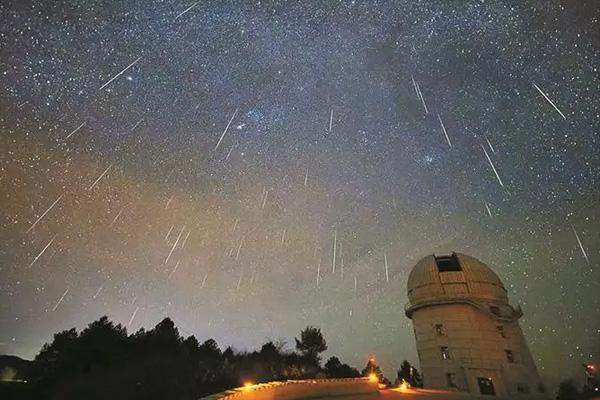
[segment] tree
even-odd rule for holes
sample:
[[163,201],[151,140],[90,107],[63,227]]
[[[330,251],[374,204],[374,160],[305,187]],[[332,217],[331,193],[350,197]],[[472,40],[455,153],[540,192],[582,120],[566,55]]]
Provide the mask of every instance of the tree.
[[403,381],[407,382],[410,386],[415,387],[422,387],[422,379],[418,370],[411,365],[406,359],[402,363],[400,368],[397,372],[397,384],[399,384]]
[[75,328],[63,331],[54,335],[53,342],[44,344],[39,354],[35,357],[32,374],[33,380],[47,381],[51,381],[59,374],[67,370],[72,371],[78,369],[75,361],[77,349],[78,334]]
[[[331,378],[353,377],[359,375],[357,370],[340,361],[337,357],[330,358],[322,370],[319,365],[319,354],[328,348],[320,330],[310,326],[303,330],[296,342],[298,351],[285,351],[283,342],[267,342],[256,352],[238,352],[229,347],[222,353],[215,340],[209,339],[200,344],[194,336],[182,337],[171,319],[165,318],[150,330],[141,329],[129,336],[124,327],[111,321],[105,316],[91,323],[80,333],[73,329],[56,334],[53,341],[43,347],[26,375],[32,395],[26,398],[73,400],[77,399],[96,400],[115,398],[154,400],[169,398],[184,400],[192,400],[238,386],[244,381],[265,382],[275,380],[312,378],[324,373]],[[4,371],[10,377],[12,371]]]
[[159,350],[171,351],[179,346],[182,340],[177,328],[176,329],[174,322],[170,318],[166,317],[162,321],[158,323],[152,331],[148,332],[150,336],[154,346],[157,346]]
[[319,354],[327,350],[328,347],[320,329],[308,325],[300,334],[300,339],[295,338],[296,345],[296,349],[301,352],[304,356],[318,364],[320,360]]
[[361,371],[361,375],[365,377],[369,377],[375,375],[380,383],[387,385],[391,385],[391,383],[383,374],[380,367],[376,363],[375,357],[370,357],[367,364],[363,370]]
[[84,371],[90,372],[92,368],[100,366],[108,366],[119,361],[127,345],[128,339],[126,328],[119,324],[115,325],[109,320],[107,316],[103,316],[99,320],[91,322],[80,334],[77,343],[79,361]]
[[273,361],[278,359],[280,355],[280,354],[277,348],[274,343],[270,341],[270,342],[265,343],[261,348],[260,353],[262,359],[269,361]]
[[361,376],[360,375],[359,371],[353,368],[348,365],[343,363],[336,357],[332,356],[325,364],[325,371],[328,378],[349,378]]

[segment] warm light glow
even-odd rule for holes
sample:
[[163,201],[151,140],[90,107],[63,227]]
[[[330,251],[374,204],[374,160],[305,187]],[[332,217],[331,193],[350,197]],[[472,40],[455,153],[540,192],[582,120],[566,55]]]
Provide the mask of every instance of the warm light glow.
[[250,381],[246,381],[243,383],[243,387],[246,389],[251,389],[254,385],[254,383]]
[[368,377],[370,382],[379,382],[378,376],[374,373],[370,373]]
[[398,388],[400,392],[406,392],[410,389],[411,385],[406,381],[404,380],[403,379]]

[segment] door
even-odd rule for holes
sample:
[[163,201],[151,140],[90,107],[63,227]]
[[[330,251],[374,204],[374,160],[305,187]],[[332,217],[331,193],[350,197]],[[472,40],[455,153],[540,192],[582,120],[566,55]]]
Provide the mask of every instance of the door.
[[483,377],[478,377],[477,380],[479,388],[480,394],[485,395],[496,395],[496,394],[493,382],[491,378]]

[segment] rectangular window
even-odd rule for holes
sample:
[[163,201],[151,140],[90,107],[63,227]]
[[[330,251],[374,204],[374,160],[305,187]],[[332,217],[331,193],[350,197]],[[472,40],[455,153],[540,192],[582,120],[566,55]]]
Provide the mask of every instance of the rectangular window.
[[497,306],[490,306],[490,311],[495,315],[500,315],[500,308]]
[[434,257],[439,271],[440,272],[462,271],[459,261],[455,254],[450,255],[452,256],[446,256]]
[[508,362],[511,363],[516,363],[515,357],[513,352],[510,350],[505,350],[506,357]]
[[439,348],[441,349],[440,350],[442,359],[446,360],[450,359],[450,355],[449,350],[447,346],[443,346]]
[[456,374],[452,373],[447,373],[446,375],[447,383],[449,388],[457,388],[456,381]]
[[504,331],[504,326],[500,325],[498,326],[496,326],[497,333],[503,338],[506,338],[505,329]]
[[445,336],[445,332],[443,324],[436,324],[435,327],[435,329],[437,336]]
[[492,379],[483,377],[478,377],[477,379],[480,392],[483,395],[494,395],[496,394]]

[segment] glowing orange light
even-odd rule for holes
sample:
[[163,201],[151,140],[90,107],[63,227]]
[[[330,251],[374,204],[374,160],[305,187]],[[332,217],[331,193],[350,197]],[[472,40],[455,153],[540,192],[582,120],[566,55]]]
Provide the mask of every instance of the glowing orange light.
[[372,373],[368,375],[369,381],[372,382],[379,382],[379,378],[378,377],[375,373]]
[[411,385],[408,382],[403,379],[400,385],[399,386],[398,390],[402,392],[406,392],[410,389]]
[[253,382],[249,381],[245,381],[243,384],[243,387],[246,389],[250,389],[254,386]]

